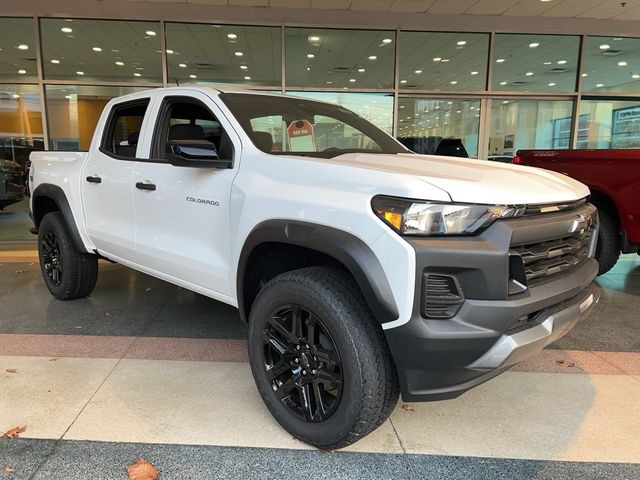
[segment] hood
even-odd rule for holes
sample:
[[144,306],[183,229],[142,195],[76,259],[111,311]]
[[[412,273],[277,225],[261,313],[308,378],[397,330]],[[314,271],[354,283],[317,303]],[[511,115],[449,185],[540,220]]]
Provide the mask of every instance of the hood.
[[589,195],[589,190],[585,185],[562,174],[542,169],[494,162],[483,160],[428,155],[408,154],[373,154],[356,153],[343,155],[323,161],[396,174],[409,175],[447,192],[454,202],[476,203],[506,205],[543,204],[578,200]]

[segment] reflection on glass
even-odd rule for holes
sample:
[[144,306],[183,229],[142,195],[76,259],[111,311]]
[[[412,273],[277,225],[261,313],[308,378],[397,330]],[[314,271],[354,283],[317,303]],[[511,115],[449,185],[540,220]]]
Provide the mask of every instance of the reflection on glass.
[[162,68],[160,36],[160,24],[153,22],[54,19],[48,18],[41,20],[44,76],[48,79],[83,81],[114,81],[140,83],[162,82]]
[[612,37],[588,37],[586,44],[584,63],[582,75],[582,90],[597,93],[605,94],[609,92],[624,93],[640,93],[640,39],[634,38]]
[[88,150],[92,139],[95,128],[104,107],[112,98],[142,90],[144,88],[128,87],[81,86],[62,86],[46,85],[46,101],[48,121],[49,144],[51,149],[62,150]]
[[259,27],[249,26],[166,23],[168,72],[169,83],[198,83],[243,84],[267,86],[281,86],[281,29],[277,27]]
[[393,130],[393,98],[392,94],[380,93],[328,92],[294,92],[287,92],[288,95],[293,95],[300,96],[316,100],[338,104],[356,113],[372,123],[382,130],[391,135]]
[[30,152],[36,150],[43,150],[44,146],[40,100],[37,86],[27,85],[0,85],[0,159],[13,160],[24,166]]
[[393,88],[395,53],[395,32],[385,31],[306,28],[286,28],[286,82],[288,86],[335,88]]
[[640,101],[604,100],[585,100],[580,103],[580,113],[581,125],[578,141],[578,148],[601,149],[615,149],[640,148]]
[[493,58],[493,90],[512,91],[565,92],[574,91],[576,86],[579,40],[578,36],[517,34],[496,34]]
[[573,105],[572,101],[492,99],[489,140],[489,158],[504,156],[513,157],[519,149],[560,149],[569,148],[569,134]]
[[416,32],[401,32],[400,37],[400,89],[421,89],[437,91],[444,91],[463,90],[470,91],[485,90],[489,34],[455,33]]
[[[480,100],[400,98],[398,108],[398,139],[408,148],[417,153],[426,154],[440,153],[442,149],[438,150],[438,146],[450,143],[452,139],[461,141],[462,145],[470,157],[478,157],[478,140],[480,109]],[[447,142],[441,143],[444,138]]]
[[33,19],[29,18],[0,18],[0,79],[5,80],[32,81],[37,81],[37,72],[35,39]]

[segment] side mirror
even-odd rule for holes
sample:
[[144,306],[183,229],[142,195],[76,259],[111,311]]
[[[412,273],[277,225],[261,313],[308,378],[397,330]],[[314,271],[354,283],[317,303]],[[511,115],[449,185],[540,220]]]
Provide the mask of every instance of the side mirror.
[[175,166],[180,166],[200,168],[232,168],[232,159],[220,159],[213,143],[207,140],[173,140],[168,142],[171,152],[168,157],[169,163]]

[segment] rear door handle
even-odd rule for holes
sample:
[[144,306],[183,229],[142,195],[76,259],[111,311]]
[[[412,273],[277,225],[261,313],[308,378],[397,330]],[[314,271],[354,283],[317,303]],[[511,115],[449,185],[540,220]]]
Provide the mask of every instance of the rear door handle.
[[136,188],[142,190],[156,191],[156,185],[151,183],[139,182],[136,183]]
[[102,181],[101,177],[100,177],[96,175],[86,176],[86,181],[92,183],[101,183]]

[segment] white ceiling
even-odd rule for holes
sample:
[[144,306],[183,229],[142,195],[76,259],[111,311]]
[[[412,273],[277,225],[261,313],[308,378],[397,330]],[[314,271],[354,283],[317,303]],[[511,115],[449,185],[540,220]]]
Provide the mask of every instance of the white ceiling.
[[613,19],[631,21],[640,20],[640,0],[552,0],[548,1],[534,0],[126,0],[132,2],[145,1],[159,3],[187,3],[205,5],[249,6],[254,7],[330,9],[340,10],[415,13],[516,16],[533,16],[571,18]]

